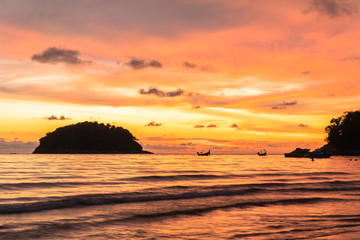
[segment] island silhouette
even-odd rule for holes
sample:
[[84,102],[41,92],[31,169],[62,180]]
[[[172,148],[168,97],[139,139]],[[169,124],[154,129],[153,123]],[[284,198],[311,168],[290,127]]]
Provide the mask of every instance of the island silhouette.
[[46,134],[47,135],[39,140],[40,144],[33,152],[35,154],[151,154],[151,152],[145,151],[143,150],[141,145],[137,141],[137,140],[128,130],[121,127],[117,127],[112,125],[95,122],[89,122],[87,121],[58,128],[54,131]]

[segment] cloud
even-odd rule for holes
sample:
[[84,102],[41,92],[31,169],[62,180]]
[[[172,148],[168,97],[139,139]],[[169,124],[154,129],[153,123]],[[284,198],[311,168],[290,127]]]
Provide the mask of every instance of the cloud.
[[211,124],[206,127],[208,128],[216,128],[218,126],[214,124]]
[[235,124],[233,124],[229,127],[234,128],[238,128],[238,125],[234,123]]
[[195,125],[194,128],[204,128],[206,126],[202,125]]
[[194,109],[200,109],[202,107],[200,105],[196,105],[196,106],[191,107]]
[[9,1],[1,1],[0,16],[0,21],[21,27],[27,29],[35,29],[39,32],[46,32],[52,35],[57,35],[62,36],[67,33],[73,36],[92,35],[92,38],[99,39],[106,39],[112,37],[113,32],[120,34],[134,31],[153,35],[168,36],[177,36],[178,33],[184,31],[193,31],[211,29],[221,29],[228,27],[235,26],[245,20],[246,10],[242,8],[235,11],[231,4],[226,2],[206,1],[190,1],[178,0],[166,1],[160,0],[142,1],[140,5],[138,1],[119,0],[117,1],[108,1],[105,5],[102,0],[82,1],[73,1],[69,0],[55,1],[34,0],[30,1],[26,0]]
[[43,63],[52,63],[54,64],[59,63],[63,63],[71,65],[82,64],[87,64],[92,62],[90,61],[86,61],[79,58],[80,54],[77,50],[71,50],[63,48],[51,47],[48,48],[41,53],[39,54],[35,54],[30,58],[34,61],[40,62]]
[[283,101],[282,103],[276,104],[276,105],[271,108],[273,109],[286,109],[288,105],[289,106],[292,106],[297,104],[297,102],[295,99],[294,101],[290,101],[290,102]]
[[209,65],[205,65],[203,66],[199,66],[199,70],[203,72],[216,72],[216,70],[213,66]]
[[331,18],[343,16],[350,16],[355,13],[357,12],[357,5],[348,0],[313,0],[310,6],[306,9],[304,11],[305,14],[313,11],[317,12],[321,15],[323,15],[327,16]]
[[191,63],[187,61],[184,61],[183,64],[184,67],[188,69],[192,69],[197,70],[203,72],[216,72],[215,68],[213,66],[209,65],[202,65],[200,66],[194,63]]
[[140,89],[139,92],[139,94],[144,95],[155,95],[159,97],[175,97],[183,95],[184,91],[182,89],[178,89],[173,91],[165,92],[161,90],[157,89],[159,88],[150,87],[148,91],[143,90],[145,89]]
[[37,147],[38,143],[39,142],[25,142],[16,140],[12,141],[8,141],[3,138],[0,138],[0,153],[30,153]]
[[149,126],[158,127],[162,125],[161,123],[157,123],[154,121],[152,121],[150,122],[144,126]]
[[127,65],[136,70],[142,69],[150,67],[157,68],[161,68],[164,66],[160,62],[156,60],[146,61],[142,59],[133,59],[127,63]]
[[195,68],[198,66],[196,64],[185,61],[186,62],[183,62],[184,67],[189,68]]
[[301,72],[302,74],[307,75],[311,73],[310,71],[305,71]]
[[157,68],[162,68],[162,66],[163,68],[162,63],[160,63],[160,62],[156,60],[152,60],[149,64],[149,66]]
[[53,115],[49,117],[45,117],[42,119],[53,120],[71,120],[71,118],[68,118],[62,115],[59,117],[55,117],[57,116]]
[[182,143],[178,145],[182,146],[192,146],[196,145],[190,142],[186,143]]
[[356,56],[352,57],[347,57],[340,60],[341,61],[347,61],[356,60],[360,60],[360,57]]
[[297,126],[300,127],[305,128],[310,126],[307,124],[303,124],[301,123]]
[[285,101],[282,103],[278,105],[285,106],[290,106],[298,104],[297,103],[297,101],[295,100],[293,101],[287,102]]

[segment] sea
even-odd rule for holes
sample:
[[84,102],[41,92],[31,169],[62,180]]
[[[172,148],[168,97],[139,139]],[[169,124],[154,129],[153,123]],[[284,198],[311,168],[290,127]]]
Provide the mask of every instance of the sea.
[[259,239],[360,239],[360,157],[342,157],[334,156],[328,159],[286,158],[282,155],[270,155],[262,157],[254,155],[214,155],[208,156],[180,155],[33,155],[7,154],[0,156],[0,240],[15,239],[21,240],[40,239],[93,239],[98,240],[123,239]]

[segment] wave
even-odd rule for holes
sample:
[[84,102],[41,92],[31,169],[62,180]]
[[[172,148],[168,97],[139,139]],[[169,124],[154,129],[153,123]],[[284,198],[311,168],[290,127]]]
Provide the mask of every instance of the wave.
[[140,213],[128,216],[122,215],[112,215],[111,219],[93,220],[93,221],[89,219],[85,221],[82,219],[67,219],[66,221],[42,222],[31,224],[31,229],[21,230],[14,230],[17,226],[11,226],[3,227],[1,233],[3,238],[6,239],[21,238],[21,236],[31,237],[36,237],[41,233],[42,236],[46,236],[57,231],[71,230],[77,228],[84,228],[88,226],[100,226],[112,224],[120,222],[137,220],[140,219],[144,219],[164,217],[172,217],[180,215],[197,215],[221,209],[232,208],[243,208],[250,207],[278,205],[310,204],[319,202],[332,201],[339,201],[339,199],[321,198],[315,197],[317,198],[301,198],[289,199],[267,200],[259,200],[238,202],[220,205],[210,205],[197,208],[195,204],[192,208],[171,210],[160,212],[155,212],[143,214]]
[[112,204],[129,203],[144,202],[168,200],[175,200],[199,198],[221,196],[244,195],[245,193],[260,191],[256,189],[248,189],[244,190],[229,190],[209,191],[201,192],[193,191],[182,193],[169,194],[159,193],[136,193],[102,194],[92,194],[71,196],[34,202],[24,203],[0,204],[0,214],[24,213],[67,208],[77,207],[81,206],[102,205]]
[[[185,174],[163,175],[156,175],[140,176],[129,178],[122,178],[114,179],[114,181],[61,181],[55,182],[53,181],[49,182],[45,181],[37,182],[26,182],[4,183],[0,183],[0,189],[7,190],[11,190],[31,188],[42,188],[65,187],[88,185],[113,185],[124,184],[129,181],[139,182],[156,181],[180,181],[203,180],[229,179],[244,178],[256,178],[260,176],[262,177],[266,176],[273,177],[307,176],[309,180],[328,180],[328,178],[320,176],[331,175],[344,175],[349,174],[342,172],[314,172],[310,173],[270,173],[252,174],[230,175],[204,174]],[[271,181],[270,185],[281,186],[285,182],[289,182],[293,180],[291,179],[279,178],[281,179],[264,179],[264,181]],[[278,182],[280,183],[274,183],[274,181]]]
[[187,174],[183,175],[157,175],[143,176],[128,178],[122,180],[137,181],[169,181],[188,180],[195,180],[200,179],[198,180],[209,179],[229,178],[230,178],[237,175],[218,175],[200,174]]
[[[20,199],[11,199],[18,203],[8,203],[0,204],[0,214],[7,214],[33,212],[82,206],[114,204],[171,200],[176,200],[202,198],[225,196],[242,196],[260,194],[265,193],[274,195],[294,192],[302,194],[309,192],[335,192],[337,191],[342,193],[349,192],[356,195],[356,191],[360,191],[360,181],[344,181],[334,180],[336,181],[303,182],[296,183],[280,182],[252,183],[248,184],[237,184],[202,186],[184,186],[180,185],[155,188],[142,189],[141,192],[129,192],[115,193],[93,194],[75,195],[62,197],[54,196],[50,196],[46,198],[39,198],[19,203]],[[118,184],[124,182],[51,182],[53,183],[42,182],[30,183],[14,183],[0,184],[0,188],[6,189],[10,188],[33,187],[73,186],[74,185],[99,184]],[[171,177],[182,178],[213,178],[218,175],[177,175]],[[159,177],[168,178],[169,176],[158,176]],[[153,179],[155,176],[147,176]]]
[[78,186],[83,185],[113,185],[122,184],[125,182],[119,181],[102,182],[98,181],[100,182],[30,182],[10,183],[1,183],[0,185],[0,189],[8,190],[12,190],[26,188],[39,188],[60,187]]
[[[359,227],[360,225],[360,224],[341,224],[343,225],[329,226],[325,227],[303,228],[304,229],[298,228],[289,230],[285,230],[276,232],[260,232],[241,234],[237,234],[230,237],[229,239],[243,239],[251,237],[267,236],[280,234],[282,235],[302,232],[307,233],[308,236],[306,238],[302,237],[296,238],[291,238],[294,239],[310,239],[331,236],[339,235],[339,234],[355,232],[356,231],[350,230],[344,230],[344,228],[350,228]],[[332,230],[329,232],[323,232],[326,230]],[[338,229],[338,232],[333,230]]]
[[62,197],[50,197],[33,202],[0,204],[0,214],[8,214],[34,212],[57,209],[69,208],[83,206],[100,205],[130,203],[169,200],[177,200],[214,197],[227,196],[241,196],[258,194],[263,193],[271,193],[273,197],[277,194],[282,194],[292,192],[301,192],[301,193],[317,191],[317,192],[336,191],[353,191],[360,190],[360,186],[351,186],[345,181],[333,181],[335,182],[311,184],[297,183],[292,184],[284,183],[241,184],[235,185],[192,186],[172,186],[161,188],[156,188],[144,189],[139,192],[107,193],[108,194],[91,194],[77,195]]
[[[295,177],[304,176],[308,176],[313,179],[319,178],[320,179],[325,178],[321,176],[336,175],[347,175],[350,173],[342,172],[307,172],[305,173],[268,173],[246,174],[232,174],[228,175],[206,174],[183,174],[177,175],[179,174],[171,175],[156,175],[140,176],[129,178],[120,179],[120,180],[133,181],[175,181],[194,180],[219,179],[240,178],[245,178],[268,177],[288,177],[292,176]],[[186,171],[178,171],[182,173],[186,173]]]
[[296,173],[288,173],[284,172],[286,173],[267,173],[255,174],[253,175],[260,176],[316,176],[333,175],[348,175],[351,173],[343,172],[314,172]]

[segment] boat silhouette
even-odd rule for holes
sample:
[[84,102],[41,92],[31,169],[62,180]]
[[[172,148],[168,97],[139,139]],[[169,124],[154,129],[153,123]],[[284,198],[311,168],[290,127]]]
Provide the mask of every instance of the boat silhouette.
[[210,154],[210,150],[207,150],[209,151],[204,153],[202,152],[197,152],[197,155],[200,156],[209,156]]
[[310,149],[308,149],[296,148],[295,150],[289,153],[284,153],[285,157],[301,158],[307,157],[305,156],[309,153]]
[[267,153],[266,149],[261,149],[263,150],[260,150],[260,152],[256,153],[260,156],[266,156],[267,154]]

